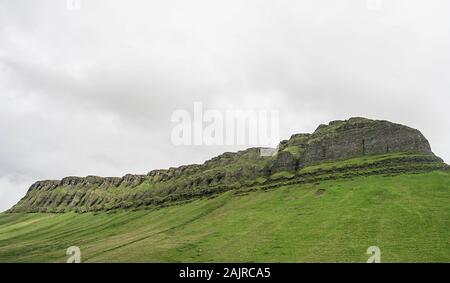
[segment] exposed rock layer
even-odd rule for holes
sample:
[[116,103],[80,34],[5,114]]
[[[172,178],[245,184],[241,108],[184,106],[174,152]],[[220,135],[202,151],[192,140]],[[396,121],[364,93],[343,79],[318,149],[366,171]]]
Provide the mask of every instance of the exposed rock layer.
[[280,151],[290,152],[293,157],[297,154],[295,161],[286,155],[279,155],[274,170],[278,170],[279,165],[283,171],[287,168],[291,170],[311,164],[323,161],[345,159],[358,156],[383,154],[393,152],[416,152],[432,154],[432,152],[428,141],[419,131],[402,125],[396,124],[386,121],[377,121],[364,118],[352,118],[345,121],[335,121],[331,122],[327,125],[320,125],[313,134],[297,134],[292,136],[290,140],[280,142]]
[[[313,134],[295,134],[289,140],[281,141],[276,156],[261,156],[261,148],[252,148],[234,153],[225,153],[210,160],[201,165],[196,164],[174,168],[154,170],[145,175],[136,175],[128,174],[122,177],[108,177],[104,178],[95,176],[79,177],[66,177],[59,181],[38,181],[31,186],[26,196],[13,207],[9,212],[31,212],[102,211],[121,208],[138,208],[164,204],[175,201],[181,201],[233,189],[263,186],[275,186],[273,175],[279,172],[294,172],[289,174],[290,182],[304,182],[323,178],[324,171],[319,171],[312,177],[311,173],[304,173],[302,169],[311,165],[327,161],[347,159],[355,157],[398,153],[403,152],[412,154],[412,156],[393,159],[399,166],[390,165],[377,171],[370,170],[366,172],[381,172],[385,174],[387,170],[402,172],[421,169],[438,169],[447,167],[438,157],[434,156],[426,139],[419,131],[405,126],[385,121],[378,121],[361,118],[352,118],[345,121],[335,121],[319,126]],[[327,178],[334,178],[343,172],[333,170],[327,173]],[[371,168],[361,167],[354,170],[365,170]]]

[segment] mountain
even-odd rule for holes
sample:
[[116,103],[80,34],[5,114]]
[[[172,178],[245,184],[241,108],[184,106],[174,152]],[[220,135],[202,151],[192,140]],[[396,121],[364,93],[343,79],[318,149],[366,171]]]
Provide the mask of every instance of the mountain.
[[[275,156],[264,156],[264,149],[254,148],[235,153],[225,153],[210,160],[201,165],[191,165],[163,170],[154,170],[145,175],[126,175],[122,177],[108,177],[104,178],[95,176],[79,177],[67,177],[60,180],[38,181],[32,185],[23,199],[10,210],[10,212],[68,212],[107,211],[117,209],[134,209],[165,205],[175,202],[180,202],[231,190],[277,186],[281,182],[299,183],[312,182],[338,177],[345,174],[349,177],[366,171],[366,174],[392,174],[396,172],[427,171],[446,167],[442,160],[434,155],[426,138],[418,130],[385,121],[378,121],[361,118],[352,118],[346,121],[334,121],[326,125],[320,125],[313,134],[295,134],[290,139],[281,142]],[[372,158],[360,164],[352,164],[348,167],[316,171],[306,170],[309,166],[326,162],[376,155],[385,155],[378,158]]]
[[0,262],[18,261],[57,262],[64,261],[67,247],[75,245],[82,249],[85,261],[159,261],[168,262],[191,261],[250,261],[365,262],[367,246],[377,245],[382,250],[384,261],[433,262],[450,261],[450,211],[450,167],[432,152],[428,140],[417,130],[391,122],[358,118],[351,118],[344,121],[335,121],[320,126],[311,134],[295,134],[288,140],[281,141],[277,149],[253,148],[234,153],[225,153],[201,164],[152,171],[145,175],[126,175],[122,177],[67,177],[60,180],[38,181],[32,185],[25,196],[6,213],[0,214]]

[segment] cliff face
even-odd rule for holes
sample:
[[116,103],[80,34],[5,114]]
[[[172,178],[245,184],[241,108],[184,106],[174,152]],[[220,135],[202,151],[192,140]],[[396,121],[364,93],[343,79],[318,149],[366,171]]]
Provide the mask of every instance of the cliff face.
[[[336,178],[337,174],[349,176],[342,168],[337,171],[306,173],[302,173],[308,166],[326,161],[342,160],[356,157],[382,155],[400,153],[408,153],[388,160],[391,167],[386,167],[384,159],[365,167],[360,165],[348,169],[353,171],[357,169],[381,173],[402,172],[448,168],[438,157],[434,156],[426,139],[419,131],[405,126],[385,121],[378,121],[361,118],[352,118],[345,121],[335,121],[319,126],[313,134],[295,134],[290,139],[281,142],[275,156],[262,156],[260,148],[253,148],[235,153],[225,153],[201,164],[190,165],[167,169],[154,170],[145,175],[135,175],[129,174],[122,177],[69,177],[53,181],[38,181],[32,185],[23,199],[8,212],[30,212],[103,211],[122,208],[139,208],[164,205],[171,202],[184,201],[225,191],[245,188],[274,187],[281,179],[272,177],[281,172],[289,172],[288,179],[292,182],[320,181],[325,178]],[[371,170],[383,166],[382,170]]]
[[275,166],[272,170],[292,170],[312,164],[324,161],[345,159],[358,156],[383,154],[395,152],[416,152],[430,154],[432,153],[429,143],[425,137],[417,130],[402,125],[396,124],[386,121],[379,121],[362,118],[352,118],[345,121],[335,121],[331,122],[327,125],[320,125],[313,134],[300,134],[294,135],[288,140],[281,142],[279,148],[280,152],[289,152],[289,155],[285,154],[279,156]]

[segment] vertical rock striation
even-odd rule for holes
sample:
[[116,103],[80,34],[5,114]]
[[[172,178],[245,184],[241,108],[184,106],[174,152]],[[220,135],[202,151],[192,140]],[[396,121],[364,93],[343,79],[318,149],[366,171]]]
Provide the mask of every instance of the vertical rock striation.
[[[419,131],[405,126],[385,121],[372,120],[364,118],[352,118],[344,121],[334,121],[326,125],[321,125],[311,134],[295,134],[288,140],[281,141],[275,156],[264,156],[259,148],[252,148],[234,153],[228,152],[213,158],[202,164],[187,165],[176,168],[154,170],[145,175],[128,174],[122,177],[110,177],[104,178],[95,176],[79,177],[66,177],[61,180],[38,181],[31,186],[25,197],[16,204],[9,212],[59,212],[74,211],[78,212],[95,211],[104,211],[122,208],[137,208],[164,204],[168,202],[181,201],[224,191],[267,184],[283,175],[301,182],[304,177],[299,172],[305,167],[322,162],[349,159],[354,157],[401,153],[412,153],[407,159],[403,158],[403,162],[427,163],[427,170],[447,166],[437,157],[432,152],[428,141]],[[420,166],[409,166],[414,170]],[[282,174],[277,172],[289,171]],[[401,167],[394,170],[403,170]]]

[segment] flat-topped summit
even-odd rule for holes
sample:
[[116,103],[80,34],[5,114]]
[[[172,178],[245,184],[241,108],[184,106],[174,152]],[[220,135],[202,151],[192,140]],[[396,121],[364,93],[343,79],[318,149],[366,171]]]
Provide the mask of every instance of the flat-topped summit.
[[279,146],[279,151],[282,152],[278,157],[274,170],[294,170],[299,167],[303,167],[315,163],[324,161],[345,159],[359,156],[383,154],[397,152],[412,152],[429,154],[433,154],[428,141],[419,131],[403,125],[381,120],[372,120],[365,118],[356,117],[346,120],[339,120],[333,121],[326,125],[322,124],[311,134],[295,134],[288,140],[282,141]]
[[[446,164],[432,153],[429,142],[418,130],[392,122],[355,117],[350,119],[333,121],[326,125],[321,125],[311,134],[295,134],[288,140],[281,141],[274,155],[262,155],[263,148],[253,148],[233,153],[229,151],[201,164],[187,165],[174,168],[154,170],[145,175],[128,174],[122,177],[66,177],[61,180],[38,181],[31,186],[26,196],[8,212],[29,212],[104,211],[122,208],[143,208],[190,200],[198,197],[207,196],[230,190],[273,188],[286,183],[296,183],[315,182],[327,179],[345,178],[363,174],[396,174],[406,172],[428,171],[449,168]],[[325,162],[336,162],[349,159],[345,166],[338,165],[324,168],[308,169]]]

